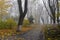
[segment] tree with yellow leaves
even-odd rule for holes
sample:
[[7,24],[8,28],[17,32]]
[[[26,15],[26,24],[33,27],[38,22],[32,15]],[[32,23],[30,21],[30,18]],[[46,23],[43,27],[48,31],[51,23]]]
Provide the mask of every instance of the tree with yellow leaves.
[[12,5],[7,3],[9,2],[5,0],[0,0],[0,17],[2,20],[2,17],[8,14],[8,8],[12,6]]

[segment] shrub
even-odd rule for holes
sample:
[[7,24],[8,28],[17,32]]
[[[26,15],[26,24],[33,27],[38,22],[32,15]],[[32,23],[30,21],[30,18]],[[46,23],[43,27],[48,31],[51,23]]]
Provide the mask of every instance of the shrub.
[[30,24],[28,19],[24,19],[23,23],[23,27],[24,25],[25,27]]
[[[58,26],[54,25],[49,25],[48,24],[47,29],[45,32],[45,38],[48,38],[46,39],[51,38],[51,39],[54,38],[55,39],[56,38],[58,40],[59,39],[60,40],[59,38],[60,36],[60,29],[59,31]],[[56,27],[55,28],[55,26],[56,26]]]
[[11,28],[15,26],[16,26],[16,22],[12,19],[7,19],[6,22],[7,28]]
[[60,30],[60,24],[57,25]]
[[28,18],[28,19],[30,23],[31,24],[32,24],[34,19],[32,15]]
[[0,29],[10,29],[15,26],[16,26],[16,22],[12,19],[7,19],[6,21],[2,21],[0,18]]
[[6,22],[4,20],[3,22],[1,18],[0,20],[0,29],[2,29],[6,27]]

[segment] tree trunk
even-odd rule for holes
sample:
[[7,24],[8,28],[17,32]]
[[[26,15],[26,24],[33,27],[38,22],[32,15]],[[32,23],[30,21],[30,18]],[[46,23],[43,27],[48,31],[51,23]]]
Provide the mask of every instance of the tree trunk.
[[49,5],[51,13],[53,17],[53,22],[55,25],[55,7],[54,0],[53,1],[53,5],[51,7],[50,2],[50,0],[48,0]]
[[56,0],[57,4],[57,22],[59,25],[59,5],[58,0]]
[[21,29],[23,22],[25,16],[27,12],[27,4],[28,0],[25,0],[24,11],[24,13],[22,9],[22,4],[21,0],[18,0],[19,10],[20,13],[18,25],[17,32],[20,32],[21,30]]
[[52,18],[50,18],[50,24],[52,24]]

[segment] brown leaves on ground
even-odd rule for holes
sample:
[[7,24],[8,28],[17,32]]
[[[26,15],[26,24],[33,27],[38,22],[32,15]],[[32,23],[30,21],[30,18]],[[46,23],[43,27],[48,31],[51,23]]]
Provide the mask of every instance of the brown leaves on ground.
[[5,35],[9,36],[18,34],[26,32],[32,29],[32,27],[22,27],[22,28],[21,32],[16,32],[16,29],[1,29],[0,32],[0,36]]
[[9,36],[13,34],[14,33],[13,30],[9,29],[4,29],[0,30],[0,36],[7,35],[5,36]]
[[32,27],[22,27],[22,31],[24,32],[28,31],[32,29]]

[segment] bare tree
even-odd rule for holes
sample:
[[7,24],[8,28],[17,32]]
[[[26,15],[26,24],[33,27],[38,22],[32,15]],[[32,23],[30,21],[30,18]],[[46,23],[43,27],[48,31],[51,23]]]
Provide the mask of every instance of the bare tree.
[[28,0],[25,0],[24,11],[22,9],[22,0],[18,0],[19,10],[20,13],[18,14],[20,14],[19,19],[17,31],[18,33],[20,31],[23,23],[24,18],[27,12],[27,8]]
[[48,0],[48,2],[50,9],[51,13],[53,17],[53,22],[55,25],[55,17],[56,19],[55,14],[55,10],[56,10],[54,1],[56,0],[50,1],[52,0]]
[[59,25],[59,5],[58,0],[56,0],[57,4],[57,22]]
[[42,0],[45,8],[47,12],[51,19],[50,22],[51,20],[51,24],[52,22],[53,17],[52,14],[50,14],[49,10],[46,5],[44,1]]

